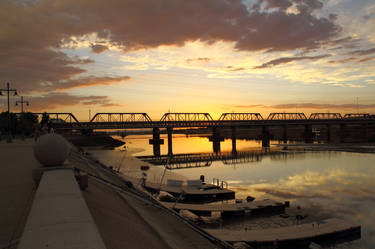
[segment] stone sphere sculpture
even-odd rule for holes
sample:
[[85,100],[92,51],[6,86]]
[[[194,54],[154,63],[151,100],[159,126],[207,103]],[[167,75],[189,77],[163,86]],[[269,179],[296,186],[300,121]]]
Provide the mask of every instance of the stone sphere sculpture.
[[54,133],[50,133],[42,136],[39,138],[34,148],[34,155],[38,162],[47,167],[50,166],[61,166],[69,155],[70,147],[68,143],[65,138],[60,135]]

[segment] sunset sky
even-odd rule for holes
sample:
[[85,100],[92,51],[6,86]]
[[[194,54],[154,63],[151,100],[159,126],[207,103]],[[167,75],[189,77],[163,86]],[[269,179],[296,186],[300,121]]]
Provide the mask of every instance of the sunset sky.
[[[146,112],[156,121],[166,112],[210,112],[215,119],[223,112],[261,112],[265,117],[271,112],[358,112],[375,113],[375,1],[369,0],[199,0],[0,0],[0,88],[5,88],[6,81],[31,103],[27,111],[72,112],[81,120],[87,120],[89,109],[93,112]],[[0,95],[0,111],[6,110],[6,98]],[[12,97],[13,102],[19,98]]]

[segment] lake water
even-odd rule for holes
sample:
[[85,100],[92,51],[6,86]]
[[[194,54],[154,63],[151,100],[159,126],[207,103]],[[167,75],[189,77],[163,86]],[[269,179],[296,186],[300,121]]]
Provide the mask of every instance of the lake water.
[[[229,183],[229,188],[236,191],[236,198],[245,198],[250,195],[259,200],[267,198],[283,201],[289,200],[293,206],[299,205],[310,215],[316,219],[332,217],[342,218],[362,224],[362,239],[333,247],[336,248],[363,248],[370,249],[375,248],[375,154],[340,152],[330,152],[287,152],[262,156],[255,162],[245,160],[228,163],[221,161],[215,161],[206,167],[174,170],[174,173],[182,175],[189,179],[199,179],[200,175],[205,175],[206,182],[210,182],[214,177]],[[212,153],[212,143],[206,138],[193,136],[175,135],[173,139],[173,153]],[[143,150],[135,155],[152,155],[152,146],[148,143],[149,136],[129,136],[124,139],[128,148],[139,148]],[[261,144],[255,141],[237,140],[237,151],[261,150]],[[231,140],[226,140],[220,144],[223,151],[231,152]],[[167,153],[167,138],[162,136],[165,140],[165,144],[161,148],[162,155]],[[118,151],[119,155],[124,152]]]

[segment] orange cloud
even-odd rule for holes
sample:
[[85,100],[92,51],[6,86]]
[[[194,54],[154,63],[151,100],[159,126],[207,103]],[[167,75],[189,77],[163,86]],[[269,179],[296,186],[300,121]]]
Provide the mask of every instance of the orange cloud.
[[29,97],[28,99],[30,103],[29,109],[32,111],[40,111],[51,110],[55,109],[59,107],[68,106],[72,106],[80,104],[93,106],[94,105],[101,107],[106,107],[121,106],[112,102],[107,96],[80,96],[72,95],[65,93],[52,92],[51,93],[36,97]]
[[89,76],[91,77],[87,77],[79,78],[74,80],[70,80],[63,82],[59,82],[58,84],[50,86],[47,86],[47,89],[56,90],[65,90],[73,88],[85,87],[103,85],[110,85],[124,81],[126,81],[132,79],[128,76],[116,77],[101,77]]

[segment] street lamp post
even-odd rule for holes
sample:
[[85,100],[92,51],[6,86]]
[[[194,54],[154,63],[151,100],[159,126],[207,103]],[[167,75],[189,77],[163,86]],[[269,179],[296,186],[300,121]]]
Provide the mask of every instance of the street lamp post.
[[24,104],[26,104],[26,106],[29,106],[29,102],[28,101],[24,101],[23,98],[23,96],[20,97],[21,100],[20,101],[16,101],[16,105],[15,103],[16,107],[18,104],[21,104],[21,113],[23,113],[24,112],[23,107]]
[[16,101],[16,107],[19,103],[21,107],[20,124],[21,128],[21,132],[22,136],[21,137],[23,141],[25,139],[24,128],[24,117],[23,113],[24,113],[23,105],[26,104],[28,106],[29,106],[29,102],[25,100],[24,102],[23,97],[22,95],[20,98],[21,99],[20,101]]
[[7,96],[8,114],[8,135],[7,142],[10,143],[12,142],[11,131],[11,125],[10,104],[10,96],[9,98],[10,92],[14,92],[14,96],[18,96],[17,91],[16,89],[12,89],[10,88],[10,84],[11,83],[7,82],[6,87],[6,89],[0,89],[0,95],[2,95],[2,91],[6,91],[7,92]]

